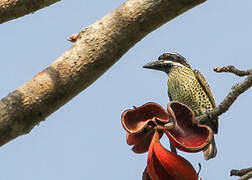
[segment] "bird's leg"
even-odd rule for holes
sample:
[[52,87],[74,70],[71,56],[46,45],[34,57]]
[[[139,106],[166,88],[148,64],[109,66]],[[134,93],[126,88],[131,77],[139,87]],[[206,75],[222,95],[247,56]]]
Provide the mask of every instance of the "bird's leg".
[[[205,113],[209,119],[212,119],[213,118],[211,114],[210,113],[211,110],[207,109],[206,109]],[[201,123],[201,122],[200,121],[200,123]]]
[[207,108],[205,112],[207,116],[211,119],[212,119],[212,116],[210,114],[210,110],[208,109]]

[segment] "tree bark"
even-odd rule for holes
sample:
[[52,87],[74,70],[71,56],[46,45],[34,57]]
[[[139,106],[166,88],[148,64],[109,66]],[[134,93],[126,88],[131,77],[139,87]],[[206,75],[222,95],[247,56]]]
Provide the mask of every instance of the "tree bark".
[[0,0],[0,23],[3,23],[10,20],[23,16],[27,14],[32,13],[40,9],[48,6],[61,0]]
[[163,24],[193,7],[205,1],[206,0],[128,0],[119,7],[91,25],[84,29],[79,33],[73,46],[59,57],[47,68],[33,77],[33,78],[11,93],[0,101],[0,146],[20,135],[28,133],[37,124],[59,108],[80,92],[86,88],[91,84],[115,63],[126,52],[146,35]]

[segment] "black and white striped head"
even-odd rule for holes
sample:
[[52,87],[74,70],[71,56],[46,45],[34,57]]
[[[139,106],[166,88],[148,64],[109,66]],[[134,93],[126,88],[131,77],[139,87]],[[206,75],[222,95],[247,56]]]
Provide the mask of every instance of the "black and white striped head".
[[185,67],[190,68],[190,65],[189,65],[184,57],[177,53],[165,53],[160,56],[159,56],[158,60],[150,62],[143,66],[143,68],[153,69],[163,71],[167,73],[169,73],[170,69],[173,67]]

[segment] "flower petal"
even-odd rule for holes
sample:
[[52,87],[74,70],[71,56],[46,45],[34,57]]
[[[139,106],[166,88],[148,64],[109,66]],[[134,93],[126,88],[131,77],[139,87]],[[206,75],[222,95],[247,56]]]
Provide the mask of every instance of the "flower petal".
[[[134,107],[134,109],[131,109],[124,111],[121,117],[121,121],[124,128],[127,132],[126,136],[126,140],[128,145],[133,145],[132,151],[136,153],[142,153],[147,152],[153,135],[155,131],[155,128],[160,124],[162,125],[170,121],[169,118],[168,113],[159,105],[155,103],[147,103],[139,107]],[[163,133],[163,132],[160,131],[160,137],[162,137]]]
[[170,140],[171,144],[177,148],[183,151],[188,152],[196,152],[200,151],[211,141],[212,135],[212,130],[206,125],[202,125],[194,118],[194,114],[191,109],[187,106],[178,102],[174,101],[167,105],[168,114],[171,116],[174,121],[174,128],[165,131],[166,134]]
[[132,150],[133,152],[138,153],[144,153],[148,151],[149,145],[151,141],[152,137],[154,133],[154,131],[155,130],[151,129],[148,131],[145,130],[139,134],[133,134],[127,133],[126,136],[126,140],[128,144],[129,145],[133,145]]
[[151,180],[151,179],[148,173],[147,168],[147,166],[144,171],[142,176],[142,180]]
[[197,174],[196,172],[192,166],[188,161],[174,153],[167,150],[160,144],[158,134],[156,131],[149,147],[148,155],[147,166],[148,173],[152,180],[197,180]]
[[144,130],[147,125],[150,124],[155,124],[156,121],[158,121],[162,124],[164,124],[170,121],[167,112],[159,105],[153,102],[149,102],[139,107],[134,107],[134,109],[129,109],[123,112],[121,118],[121,122],[125,130],[130,133],[135,134],[139,133]]

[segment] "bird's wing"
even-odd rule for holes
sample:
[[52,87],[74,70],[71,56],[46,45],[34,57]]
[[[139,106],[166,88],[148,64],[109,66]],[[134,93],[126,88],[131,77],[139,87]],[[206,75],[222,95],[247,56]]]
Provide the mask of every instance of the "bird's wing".
[[197,70],[193,70],[195,76],[198,81],[203,89],[207,95],[214,109],[216,106],[215,101],[209,86],[203,75]]

